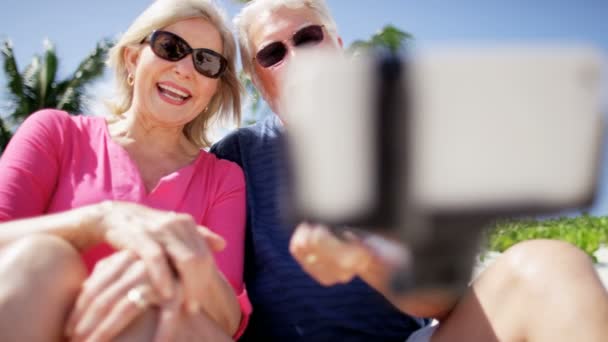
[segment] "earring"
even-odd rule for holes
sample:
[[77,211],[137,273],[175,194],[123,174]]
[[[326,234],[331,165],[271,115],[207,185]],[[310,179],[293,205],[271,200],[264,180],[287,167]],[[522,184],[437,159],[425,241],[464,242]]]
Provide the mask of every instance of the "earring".
[[127,77],[127,83],[129,86],[133,86],[134,84],[134,77],[132,73],[129,73]]

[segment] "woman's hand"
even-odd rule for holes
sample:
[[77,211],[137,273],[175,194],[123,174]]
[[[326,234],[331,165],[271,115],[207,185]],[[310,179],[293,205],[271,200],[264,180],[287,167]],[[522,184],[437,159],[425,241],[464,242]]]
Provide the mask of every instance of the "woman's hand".
[[296,229],[290,241],[290,249],[291,253],[309,275],[325,286],[349,282],[356,276],[365,271],[370,263],[372,256],[370,252],[353,233],[345,232],[343,240],[336,237],[327,227],[302,223]]
[[175,335],[183,303],[183,293],[178,286],[176,290],[176,294],[172,300],[163,302],[150,284],[144,263],[133,253],[129,251],[120,251],[98,263],[92,274],[86,281],[68,320],[66,327],[66,334],[74,341],[106,341],[115,338],[148,308],[153,306],[160,307],[160,316],[156,333],[156,340],[161,341],[172,340]]
[[190,215],[156,210],[136,204],[121,202],[105,202],[100,205],[103,209],[98,222],[105,241],[117,248],[131,251],[141,258],[147,269],[151,282],[165,300],[172,298],[175,292],[174,281],[178,278],[183,290],[186,303],[188,310],[193,313],[200,309],[200,304],[197,299],[197,294],[205,291],[205,284],[199,280],[206,278],[206,274],[201,274],[216,267],[211,251],[221,251],[226,246],[223,238],[204,227],[198,225]]
[[[150,305],[159,304],[159,299],[150,286],[145,287],[149,281],[146,272],[145,266],[132,251],[120,251],[97,263],[93,273],[85,282],[66,325],[66,335],[71,337],[72,341],[95,340],[109,340],[115,337],[136,318]],[[138,289],[143,297],[130,299],[129,294],[132,289]]]

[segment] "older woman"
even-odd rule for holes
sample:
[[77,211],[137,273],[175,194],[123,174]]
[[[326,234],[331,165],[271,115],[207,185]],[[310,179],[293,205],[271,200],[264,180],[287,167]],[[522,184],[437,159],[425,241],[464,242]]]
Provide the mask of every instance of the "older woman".
[[[210,0],[157,0],[138,17],[111,51],[110,62],[115,70],[121,97],[115,108],[116,116],[110,120],[92,116],[71,116],[58,110],[44,110],[34,114],[21,126],[0,161],[0,334],[0,340],[55,340],[66,334],[77,340],[104,340],[122,336],[148,338],[155,334],[161,340],[177,338],[177,326],[184,339],[216,332],[224,336],[238,336],[246,324],[250,308],[242,281],[245,210],[244,178],[239,166],[219,159],[201,149],[209,144],[205,132],[211,119],[240,117],[240,90],[234,67],[235,43],[220,11]],[[204,325],[210,331],[198,331]]]

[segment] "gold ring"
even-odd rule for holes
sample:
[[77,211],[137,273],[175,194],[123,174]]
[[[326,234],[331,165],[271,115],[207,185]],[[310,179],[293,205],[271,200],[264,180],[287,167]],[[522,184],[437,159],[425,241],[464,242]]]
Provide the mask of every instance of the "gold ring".
[[200,303],[196,301],[193,301],[189,302],[187,307],[190,314],[196,314],[200,313]]
[[311,254],[306,255],[305,260],[306,263],[310,265],[315,264],[317,262],[318,258],[316,254],[311,253]]
[[127,294],[127,299],[136,306],[140,309],[143,310],[147,308],[149,304],[148,300],[144,297],[144,292],[146,288],[142,286],[138,287],[136,287],[131,289]]

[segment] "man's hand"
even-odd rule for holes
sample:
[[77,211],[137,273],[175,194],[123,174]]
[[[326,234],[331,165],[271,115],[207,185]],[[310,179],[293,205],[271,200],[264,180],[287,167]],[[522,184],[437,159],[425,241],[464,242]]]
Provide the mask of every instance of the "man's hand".
[[372,259],[371,251],[353,234],[347,231],[343,233],[344,239],[339,239],[326,226],[303,223],[297,227],[291,239],[290,246],[290,252],[308,274],[322,284],[326,286],[349,282],[355,277],[365,272]]
[[290,242],[290,250],[292,254],[308,274],[320,283],[327,286],[348,282],[357,276],[384,295],[387,300],[404,313],[420,317],[432,317],[440,319],[447,315],[458,299],[456,295],[441,290],[423,291],[401,295],[396,295],[390,288],[390,274],[398,269],[403,270],[410,266],[411,258],[407,246],[379,235],[370,234],[360,238],[346,230],[343,234],[343,239],[338,238],[326,227],[319,225],[312,225],[304,223],[298,226]]

